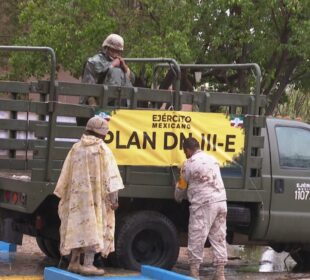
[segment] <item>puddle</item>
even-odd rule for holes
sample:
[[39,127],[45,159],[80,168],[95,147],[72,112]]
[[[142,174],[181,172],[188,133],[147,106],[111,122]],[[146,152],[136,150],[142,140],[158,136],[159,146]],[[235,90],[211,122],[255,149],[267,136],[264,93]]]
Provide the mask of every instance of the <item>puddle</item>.
[[272,272],[274,269],[274,259],[275,255],[273,250],[271,248],[267,248],[263,254],[260,261],[259,272]]
[[279,253],[275,252],[272,248],[268,247],[267,247],[264,252],[261,258],[259,271],[262,272],[277,272],[288,271],[292,271],[296,264],[296,262],[290,257],[289,253],[285,252]]
[[[236,267],[239,271],[256,272],[287,272],[292,271],[296,263],[289,255],[287,252],[278,253],[274,251],[271,247],[261,246],[230,246],[231,260],[235,259],[240,261],[235,263]],[[239,263],[239,268],[237,267]]]
[[44,267],[58,265],[53,260],[48,258],[41,255],[36,254],[14,253],[0,252],[0,267],[1,275],[38,275],[42,274]]

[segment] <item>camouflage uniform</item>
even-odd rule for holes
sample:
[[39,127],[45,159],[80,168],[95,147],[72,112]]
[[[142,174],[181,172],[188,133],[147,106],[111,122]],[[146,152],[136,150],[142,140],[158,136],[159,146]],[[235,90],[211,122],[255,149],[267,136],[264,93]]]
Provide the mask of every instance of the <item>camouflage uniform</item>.
[[215,158],[199,150],[184,163],[181,175],[188,184],[187,195],[190,205],[189,234],[188,245],[188,254],[190,263],[200,265],[203,261],[203,250],[207,237],[211,244],[214,257],[213,262],[214,266],[223,265],[227,264],[226,233],[226,217],[227,213],[226,194],[223,182],[221,177],[219,165]]
[[103,83],[108,85],[127,86],[131,86],[134,81],[134,76],[131,72],[129,77],[125,74],[120,67],[111,67],[113,59],[108,56],[104,51],[99,53],[88,59],[85,67],[82,79],[83,84],[84,83],[99,84]]
[[[135,79],[134,74],[130,72],[129,76],[125,73],[123,71],[120,67],[113,67],[111,66],[113,59],[108,56],[103,49],[103,51],[89,58],[86,63],[83,74],[82,81],[83,83],[96,84],[103,84],[115,86],[126,86],[131,87],[133,84]],[[86,100],[81,100],[81,103],[85,103],[89,105],[97,105],[98,101],[93,97],[90,97]]]

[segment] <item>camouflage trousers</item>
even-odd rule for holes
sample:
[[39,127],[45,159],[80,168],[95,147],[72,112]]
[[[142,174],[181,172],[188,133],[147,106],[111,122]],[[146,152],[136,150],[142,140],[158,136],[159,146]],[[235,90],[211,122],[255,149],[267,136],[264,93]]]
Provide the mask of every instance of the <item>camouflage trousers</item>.
[[227,205],[226,201],[219,201],[221,202],[216,202],[209,205],[195,206],[190,206],[189,230],[188,245],[188,256],[190,264],[201,264],[203,261],[203,252],[206,239],[208,238],[211,245],[214,258],[213,263],[214,266],[223,265],[227,264],[226,232],[226,227]]
[[132,87],[132,84],[129,78],[123,71],[121,68],[116,67],[114,68],[110,68],[106,75],[106,76],[103,83],[108,85],[117,86],[123,86]]

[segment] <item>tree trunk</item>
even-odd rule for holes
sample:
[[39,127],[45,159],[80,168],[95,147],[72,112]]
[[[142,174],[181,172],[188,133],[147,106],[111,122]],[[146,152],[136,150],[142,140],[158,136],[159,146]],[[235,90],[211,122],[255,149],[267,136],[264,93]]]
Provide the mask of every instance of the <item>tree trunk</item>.
[[289,64],[284,74],[279,80],[279,85],[276,91],[271,97],[271,101],[268,106],[266,110],[266,115],[272,115],[273,112],[275,108],[279,102],[282,96],[284,95],[286,86],[288,85],[290,76],[291,76],[295,69],[298,65],[300,60],[296,58],[297,59],[292,59],[292,60]]

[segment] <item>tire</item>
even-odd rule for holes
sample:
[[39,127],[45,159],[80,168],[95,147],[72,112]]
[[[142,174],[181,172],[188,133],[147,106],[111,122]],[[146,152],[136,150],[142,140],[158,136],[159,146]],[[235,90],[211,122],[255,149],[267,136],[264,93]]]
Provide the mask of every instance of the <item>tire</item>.
[[36,237],[36,239],[38,246],[43,253],[47,256],[54,259],[60,259],[59,244],[59,242],[55,240],[40,237]]
[[44,243],[47,250],[54,259],[60,259],[59,242],[60,241],[49,239],[44,239]]
[[272,243],[268,245],[270,245],[270,246],[275,252],[280,253],[284,251],[285,251],[286,247],[285,248],[285,244],[277,243]]
[[152,211],[143,211],[130,214],[122,218],[116,229],[116,236],[115,257],[118,265],[126,269],[140,270],[142,264],[151,265],[164,268],[169,269],[175,264],[179,253],[179,246],[177,230],[172,222],[165,216],[160,213]]
[[295,250],[291,252],[290,253],[290,254],[293,259],[297,264],[299,267],[304,268],[309,267],[310,265],[310,251],[300,250]]
[[46,247],[44,243],[43,238],[37,236],[36,239],[37,244],[41,251],[48,257],[53,258],[52,256],[46,248]]

